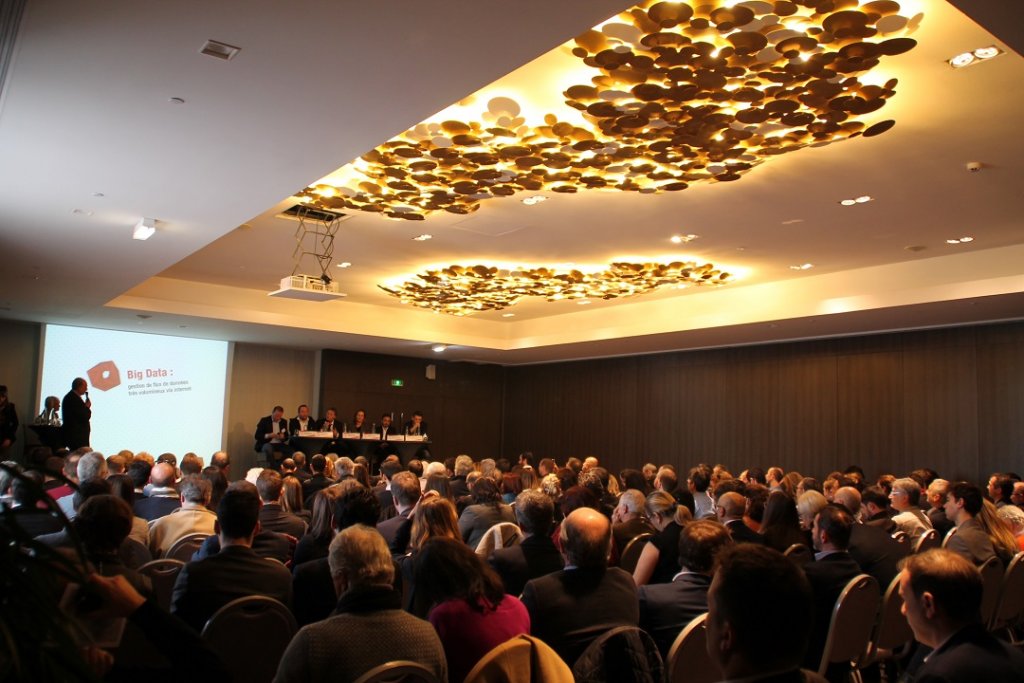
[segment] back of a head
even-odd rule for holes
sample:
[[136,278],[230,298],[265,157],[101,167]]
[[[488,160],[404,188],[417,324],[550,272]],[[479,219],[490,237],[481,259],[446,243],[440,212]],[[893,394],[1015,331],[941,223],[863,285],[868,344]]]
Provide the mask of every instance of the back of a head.
[[567,516],[576,509],[585,508],[598,509],[601,505],[599,496],[590,489],[582,486],[576,485],[564,491],[560,504],[560,510],[563,516]]
[[422,500],[414,513],[411,531],[410,546],[417,549],[430,538],[441,537],[453,538],[461,541],[462,537],[459,529],[455,506],[450,500],[440,497],[433,497]]
[[944,549],[933,549],[924,553],[908,555],[903,562],[903,568],[908,574],[910,588],[919,600],[925,591],[931,594],[936,610],[953,622],[964,624],[979,621],[983,587],[980,571],[972,562],[957,553]]
[[676,472],[666,467],[662,467],[657,473],[655,479],[655,483],[656,487],[660,487],[660,490],[670,493],[674,492],[678,487],[678,478]]
[[[217,515],[221,533],[226,539],[243,539],[251,537],[258,521],[260,503],[258,494],[254,486],[245,482],[236,482],[230,486],[221,499],[217,508]],[[248,484],[246,487],[240,484]]]
[[127,474],[131,477],[134,488],[142,488],[149,481],[151,473],[152,467],[149,463],[144,460],[136,459],[127,467]]
[[156,463],[166,463],[176,468],[178,462],[177,457],[175,454],[167,452],[162,454],[156,459]]
[[619,499],[619,504],[630,514],[643,514],[645,506],[646,498],[641,490],[631,488],[622,492]]
[[855,521],[852,515],[843,505],[831,504],[825,507],[817,514],[816,523],[820,533],[827,535],[829,542],[838,550],[846,550],[849,546],[850,538]]
[[914,479],[909,477],[894,479],[892,486],[892,491],[898,492],[906,497],[907,504],[911,506],[918,506],[920,502],[921,488],[920,484]]
[[862,504],[871,504],[883,510],[889,508],[889,499],[887,493],[879,486],[870,486],[865,489],[862,494]]
[[81,458],[81,454],[73,453],[65,458],[63,468],[63,475],[69,479],[76,480],[78,479],[77,471],[77,465]]
[[645,510],[649,518],[658,515],[664,516],[674,514],[677,503],[671,494],[665,491],[654,491],[647,495],[645,503]]
[[113,455],[108,457],[106,461],[107,465],[108,474],[120,474],[124,473],[127,466],[127,462],[125,458],[119,455]]
[[265,503],[275,503],[279,500],[283,486],[282,475],[278,472],[269,468],[264,470],[257,476],[256,485],[260,499]]
[[496,504],[500,502],[501,497],[497,483],[490,477],[481,477],[472,484],[472,498],[474,504]]
[[43,481],[43,476],[38,470],[28,470],[20,472],[20,476],[13,478],[11,485],[11,494],[14,502],[19,505],[30,506],[38,499],[42,493],[40,489]]
[[[861,494],[855,487],[849,486],[842,486],[836,490],[833,497],[833,501],[838,504],[843,505],[849,512],[855,516],[860,512],[861,504]],[[806,492],[800,499],[801,504],[805,498],[810,492]]]
[[582,568],[596,568],[606,566],[611,546],[611,526],[609,520],[601,513],[590,508],[579,508],[568,515],[563,522],[561,530],[561,545],[566,558],[566,564]]
[[498,604],[505,595],[500,578],[473,550],[460,540],[440,537],[427,540],[419,550],[415,567],[415,585],[427,604],[436,604],[448,599],[459,598],[466,600],[472,608],[482,611]]
[[443,462],[439,461],[435,461],[427,464],[424,470],[423,476],[426,478],[437,475],[442,476],[447,476],[447,471]]
[[355,463],[349,456],[341,456],[335,464],[336,474],[337,478],[352,476]]
[[[709,597],[709,628],[721,632],[721,626],[727,623],[731,629],[733,650],[740,653],[747,662],[755,663],[762,671],[777,671],[799,666],[803,657],[811,627],[812,615],[812,600],[810,586],[802,570],[788,558],[774,550],[762,545],[741,544],[723,548],[717,556],[717,566]],[[765,619],[765,612],[751,607],[763,602],[765,587],[770,587],[773,603],[784,607],[773,611],[768,624]],[[709,642],[709,652],[716,645]]]
[[176,478],[176,471],[174,466],[165,462],[160,462],[152,467],[150,478],[154,486],[161,487],[168,487],[173,485]]
[[185,454],[182,459],[180,465],[180,469],[183,476],[188,475],[196,475],[200,474],[203,468],[202,463],[197,454],[189,452]]
[[97,478],[85,479],[80,483],[78,489],[73,495],[73,506],[76,511],[90,498],[94,496],[111,494],[112,490],[111,485],[107,479]]
[[762,521],[762,529],[775,526],[799,526],[799,519],[795,500],[783,491],[777,490],[769,494]]
[[728,492],[735,492],[746,497],[748,487],[747,483],[737,478],[728,478],[720,481],[714,488],[713,495],[716,499]]
[[182,478],[179,487],[180,496],[186,502],[200,505],[204,505],[209,502],[212,494],[212,487],[211,482],[199,475],[192,474]]
[[321,454],[314,455],[310,462],[310,468],[314,474],[323,474],[327,465],[326,457]]
[[474,464],[472,458],[467,455],[460,455],[455,458],[454,474],[455,476],[466,477],[474,468]]
[[679,555],[681,566],[690,571],[707,574],[711,572],[716,556],[724,548],[733,544],[731,535],[724,525],[718,522],[709,520],[699,520],[684,526],[680,532],[679,547]]
[[215,466],[211,466],[204,468],[201,474],[202,478],[210,482],[211,488],[210,504],[211,508],[216,508],[216,507],[227,488],[228,482],[223,470]]
[[79,481],[83,482],[89,479],[101,479],[106,477],[108,473],[107,464],[103,454],[94,451],[84,454],[79,460],[77,466],[77,476]]
[[109,494],[101,494],[89,497],[78,509],[74,524],[88,553],[115,553],[128,535],[132,527],[133,513],[131,507],[122,498]]
[[378,499],[374,493],[363,486],[356,486],[345,491],[334,501],[333,512],[333,525],[336,530],[341,530],[357,524],[369,527],[375,527],[380,515],[381,506]]
[[622,483],[623,490],[634,489],[640,491],[644,491],[647,487],[647,482],[642,472],[635,469],[625,469],[620,471],[619,478]]
[[214,453],[211,457],[210,465],[219,469],[223,470],[228,468],[230,464],[230,459],[228,454],[222,450]]
[[519,525],[526,534],[546,536],[551,532],[551,526],[553,522],[554,508],[553,501],[546,495],[537,489],[526,489],[517,496],[515,510],[516,518]]
[[721,509],[724,516],[728,518],[738,519],[742,518],[746,505],[746,500],[741,494],[734,492],[728,492],[719,497],[717,504]]
[[382,536],[373,528],[357,524],[346,528],[338,533],[330,543],[328,557],[328,561],[332,575],[343,575],[350,586],[375,585],[390,585],[394,579],[394,565],[387,544]]
[[402,470],[402,466],[400,462],[392,461],[385,461],[380,466],[380,473],[390,482],[396,474]]
[[419,500],[422,491],[420,486],[419,479],[412,473],[408,471],[402,471],[397,473],[392,477],[390,490],[397,504],[407,507],[414,505]]
[[955,500],[963,500],[963,510],[973,516],[977,515],[981,510],[984,498],[980,488],[968,482],[960,481],[952,485],[949,491]]
[[415,459],[411,459],[407,464],[407,469],[418,478],[423,476],[424,467],[422,461]]

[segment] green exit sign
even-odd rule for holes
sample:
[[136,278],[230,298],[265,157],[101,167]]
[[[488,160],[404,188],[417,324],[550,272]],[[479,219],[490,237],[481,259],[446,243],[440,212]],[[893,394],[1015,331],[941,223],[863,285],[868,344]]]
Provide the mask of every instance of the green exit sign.
[[400,387],[404,386],[404,381],[401,379],[391,379],[390,382],[391,386],[396,387]]

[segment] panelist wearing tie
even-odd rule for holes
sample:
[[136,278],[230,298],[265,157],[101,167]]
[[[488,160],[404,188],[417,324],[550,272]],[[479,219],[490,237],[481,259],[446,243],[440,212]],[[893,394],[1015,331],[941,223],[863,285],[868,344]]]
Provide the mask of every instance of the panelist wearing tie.
[[281,460],[290,455],[292,450],[288,443],[288,428],[287,421],[283,418],[284,410],[282,406],[274,406],[271,415],[261,418],[254,433],[255,445],[254,450],[262,454],[269,466],[277,468]]
[[332,438],[325,443],[319,452],[325,455],[333,452],[337,452],[338,445],[337,441],[341,433],[336,418],[336,411],[333,407],[326,410],[324,419],[319,424],[317,431],[322,432],[330,432],[333,434]]
[[423,414],[419,411],[413,412],[413,414],[411,419],[405,423],[404,430],[406,435],[417,436],[426,436],[428,432],[427,424],[423,419]]
[[316,431],[317,424],[317,420],[311,416],[308,405],[303,404],[297,407],[297,416],[290,419],[288,428],[291,436],[291,444],[293,448],[297,448],[296,441],[299,432]]

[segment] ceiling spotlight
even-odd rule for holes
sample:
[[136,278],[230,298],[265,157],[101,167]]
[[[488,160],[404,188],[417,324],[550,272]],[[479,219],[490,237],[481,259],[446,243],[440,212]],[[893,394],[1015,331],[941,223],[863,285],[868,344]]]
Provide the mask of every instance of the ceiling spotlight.
[[999,47],[992,45],[961,53],[947,60],[951,67],[957,69],[967,67],[995,57],[1003,53]]
[[348,268],[352,266],[352,264],[351,263],[346,261],[347,262],[342,262],[337,264],[338,269],[339,268]]
[[431,346],[431,350],[436,353],[441,353],[445,351],[448,347],[448,346],[444,344],[436,344]]
[[420,235],[413,238],[412,237],[413,241],[426,241],[432,239],[432,235],[428,234],[422,234]]
[[986,60],[1002,54],[1002,50],[995,46],[988,46],[990,47],[979,48],[973,51],[974,56],[980,60]]
[[692,241],[698,238],[699,236],[695,234],[689,234],[685,235],[673,235],[670,239],[671,242],[676,244],[687,243]]
[[589,300],[581,300],[576,303],[579,305],[590,305],[592,302]]
[[812,268],[815,266],[811,263],[806,263],[798,265],[791,265],[789,269],[798,271],[807,270]]
[[956,245],[972,242],[974,238],[970,236],[966,236],[959,238],[947,239],[946,242],[947,244]]
[[851,199],[845,199],[841,201],[840,200],[840,204],[844,206],[852,206],[856,204],[857,203],[855,200]]
[[513,313],[505,313],[501,315],[505,318],[510,318],[515,316],[515,314]]
[[866,196],[860,196],[855,199],[856,204],[857,203],[865,203],[871,201],[872,201],[872,197],[868,196],[864,195]]
[[156,231],[156,220],[149,218],[142,218],[134,227],[132,237],[136,240],[148,240]]
[[534,195],[529,197],[522,199],[522,203],[529,206],[535,205],[543,202],[547,200],[547,197],[542,195]]
[[948,62],[952,68],[962,68],[970,65],[976,60],[972,52],[964,52],[949,59]]
[[872,197],[867,195],[863,195],[855,198],[850,198],[842,200],[839,203],[844,206],[853,206],[857,204],[861,204],[873,201]]

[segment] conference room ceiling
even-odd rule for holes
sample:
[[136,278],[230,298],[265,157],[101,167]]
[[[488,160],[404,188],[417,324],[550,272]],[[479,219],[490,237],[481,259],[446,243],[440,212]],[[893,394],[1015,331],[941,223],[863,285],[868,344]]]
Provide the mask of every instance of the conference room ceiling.
[[[1017,124],[1024,98],[1014,85],[1024,74],[1019,53],[943,0],[907,0],[899,14],[923,14],[910,52],[881,58],[870,82],[899,81],[884,107],[860,117],[867,125],[894,119],[892,130],[772,156],[731,182],[690,182],[685,190],[650,194],[613,190],[537,191],[487,199],[471,214],[431,211],[421,220],[391,220],[371,212],[343,207],[330,272],[347,298],[321,303],[267,297],[292,270],[297,222],[278,215],[300,202],[296,194],[423,121],[446,121],[440,112],[463,100],[462,120],[482,117],[495,96],[516,99],[526,126],[543,126],[543,114],[569,117],[562,90],[580,81],[565,43],[633,5],[605,0],[507,5],[445,1],[412,4],[307,2],[285,6],[274,2],[105,3],[101,8],[63,0],[27,4],[0,108],[0,235],[6,266],[0,277],[0,317],[296,346],[430,356],[433,343],[448,344],[444,358],[504,363],[526,363],[1024,318],[1024,177]],[[416,308],[381,290],[435,267],[457,265],[595,272],[620,263],[710,263],[733,276],[723,287],[668,287],[631,297],[520,301],[506,308],[458,317]],[[1006,53],[968,68],[954,69],[945,61],[958,53],[994,45]],[[230,61],[199,54],[208,38],[242,48]],[[132,228],[142,217],[157,218],[157,233],[145,242],[131,240]],[[841,200],[865,196],[872,200],[844,207]],[[520,200],[537,194],[547,199],[529,206]],[[308,259],[298,272],[320,275]],[[672,235],[698,237],[673,244]]]

